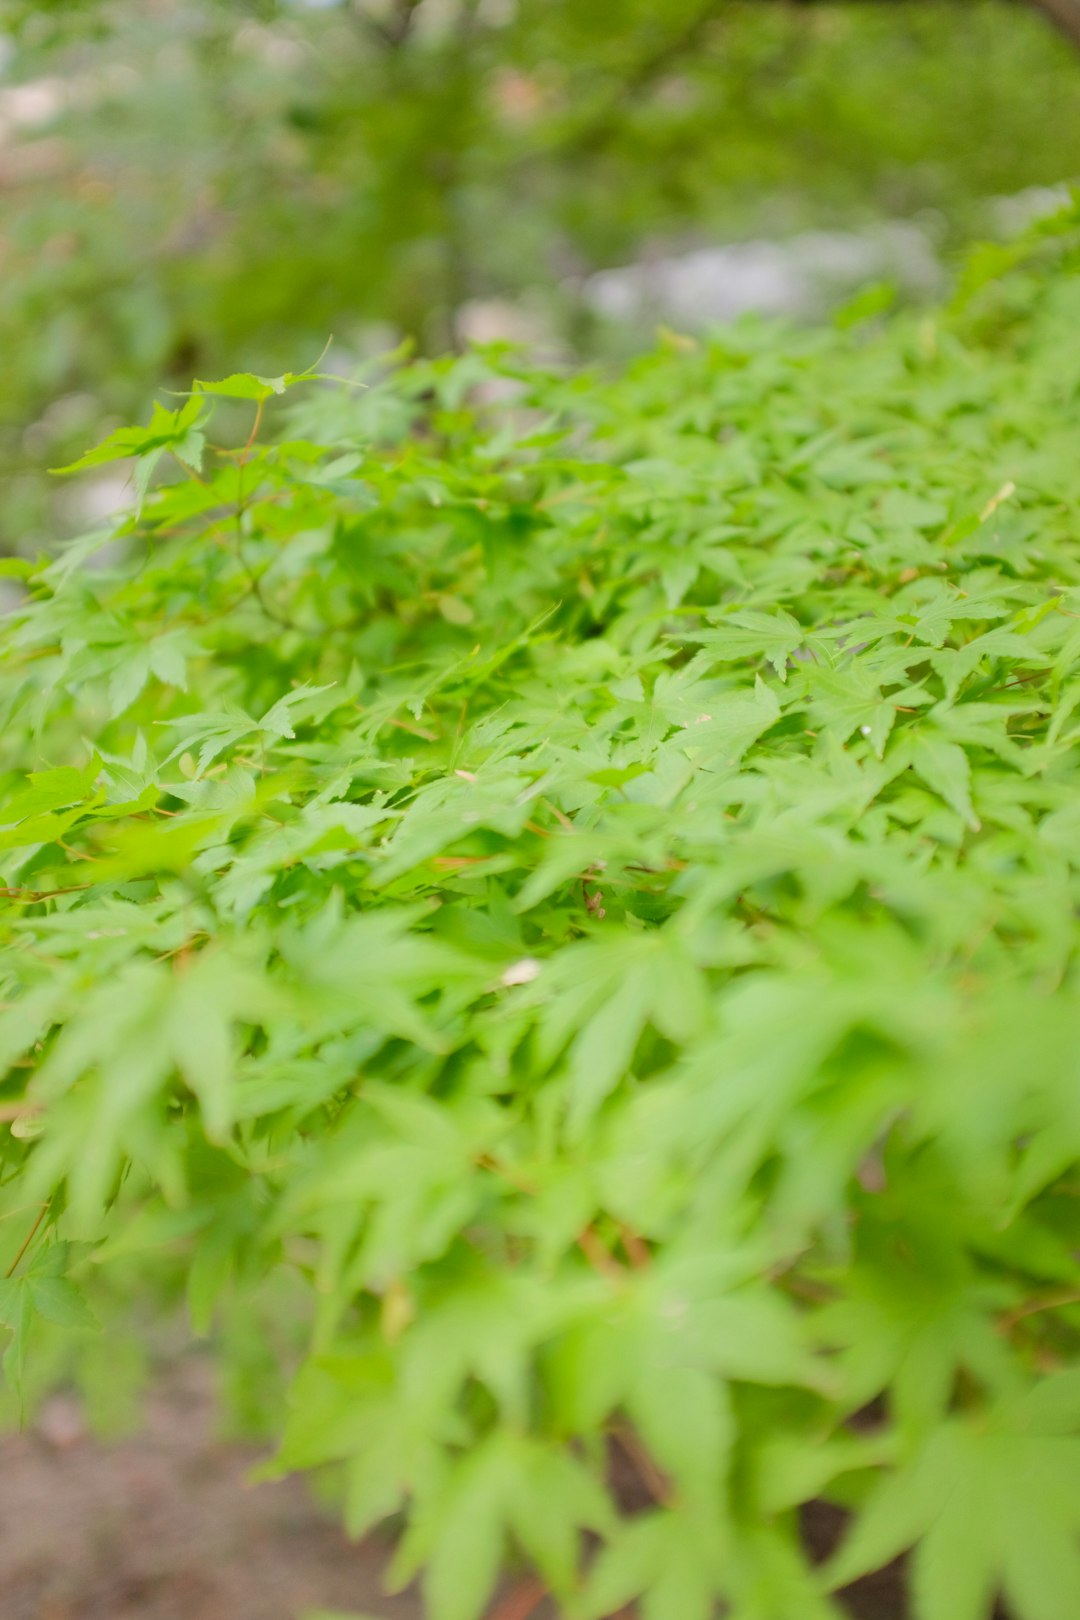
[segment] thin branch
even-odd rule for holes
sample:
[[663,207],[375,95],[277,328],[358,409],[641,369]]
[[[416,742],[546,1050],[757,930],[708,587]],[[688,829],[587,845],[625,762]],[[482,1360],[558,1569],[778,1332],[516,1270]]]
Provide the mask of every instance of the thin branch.
[[5,1280],[11,1279],[30,1246],[49,1210],[50,1204],[47,1200],[42,1206],[27,1236],[5,1275]]
[[259,432],[262,420],[265,401],[261,397],[258,401],[254,420],[250,433],[241,453],[241,464],[245,464],[251,452]]
[[0,888],[0,897],[10,899],[19,903],[36,904],[61,896],[84,891],[94,885],[88,884],[79,884],[74,886],[50,890],[39,890],[5,887]]
[[592,1269],[609,1280],[624,1280],[624,1270],[609,1252],[592,1226],[588,1226],[577,1236],[577,1243]]
[[1021,1321],[1031,1316],[1053,1310],[1066,1308],[1080,1303],[1080,1290],[1072,1289],[1063,1289],[1030,1301],[1023,1305],[1005,1313],[999,1319],[999,1325],[1002,1331],[1009,1332]]
[[1029,0],[1030,4],[1043,13],[1050,21],[1076,48],[1080,50],[1080,0]]
[[647,1269],[651,1263],[652,1255],[644,1239],[625,1222],[619,1222],[619,1228],[623,1246],[632,1266],[637,1270]]
[[612,1437],[634,1469],[640,1480],[656,1503],[661,1506],[669,1505],[672,1497],[671,1484],[632,1429],[620,1423],[611,1430]]
[[372,15],[363,4],[350,6],[349,15],[383,47],[396,51],[405,46],[412,31],[418,10],[424,0],[394,0],[390,16],[384,20]]
[[723,0],[707,0],[705,4],[678,33],[670,37],[642,59],[619,85],[617,93],[603,112],[570,138],[567,149],[575,155],[587,155],[600,151],[616,134],[619,115],[628,103],[645,95],[683,58],[697,50],[709,29],[725,9]]
[[528,1620],[547,1594],[544,1585],[534,1577],[526,1577],[511,1589],[491,1613],[490,1620]]

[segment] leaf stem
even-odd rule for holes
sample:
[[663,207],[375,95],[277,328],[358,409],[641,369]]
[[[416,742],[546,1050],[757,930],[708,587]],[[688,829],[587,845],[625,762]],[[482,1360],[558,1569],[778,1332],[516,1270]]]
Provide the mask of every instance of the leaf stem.
[[999,1324],[1002,1331],[1007,1333],[1023,1319],[1046,1311],[1080,1304],[1080,1289],[1062,1289],[1035,1299],[1002,1315],[999,1319]]
[[36,1235],[50,1207],[50,1201],[47,1200],[42,1206],[28,1234],[10,1266],[5,1274],[5,1280],[10,1280],[14,1274]]
[[254,421],[248,438],[243,448],[240,459],[242,463],[246,462],[256,439],[261,425],[265,400],[260,398],[257,402]]
[[546,1588],[536,1577],[527,1577],[515,1585],[490,1614],[490,1620],[527,1620],[534,1612],[546,1595]]
[[577,1243],[592,1269],[601,1275],[611,1280],[623,1280],[624,1270],[606,1248],[592,1226],[586,1226],[577,1238]]

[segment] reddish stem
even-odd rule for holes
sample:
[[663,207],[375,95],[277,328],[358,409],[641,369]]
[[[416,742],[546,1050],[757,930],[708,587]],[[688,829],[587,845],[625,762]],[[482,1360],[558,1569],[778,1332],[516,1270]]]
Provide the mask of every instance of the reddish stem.
[[527,1620],[534,1612],[546,1595],[546,1588],[536,1577],[526,1577],[511,1589],[491,1613],[489,1620]]
[[14,1274],[31,1244],[49,1209],[49,1202],[45,1202],[41,1208],[27,1236],[5,1275],[5,1280],[10,1279]]

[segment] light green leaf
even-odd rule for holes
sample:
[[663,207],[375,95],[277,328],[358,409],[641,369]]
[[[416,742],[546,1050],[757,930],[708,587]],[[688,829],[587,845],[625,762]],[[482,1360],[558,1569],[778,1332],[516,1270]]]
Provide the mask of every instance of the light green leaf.
[[971,769],[967,756],[961,747],[932,734],[922,733],[914,741],[912,757],[914,767],[929,787],[941,796],[972,830],[979,831],[980,825],[971,802]]

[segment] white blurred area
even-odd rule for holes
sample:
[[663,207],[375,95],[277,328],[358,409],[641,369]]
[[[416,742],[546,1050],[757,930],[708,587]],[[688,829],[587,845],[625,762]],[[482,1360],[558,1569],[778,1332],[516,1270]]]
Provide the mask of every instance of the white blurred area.
[[906,292],[924,296],[937,290],[943,274],[930,234],[916,224],[893,223],[862,232],[806,232],[781,241],[759,240],[709,247],[596,273],[584,283],[583,299],[594,312],[610,320],[634,322],[663,320],[677,326],[692,328],[727,322],[749,313],[807,319],[827,312],[829,307],[874,281],[890,281]]

